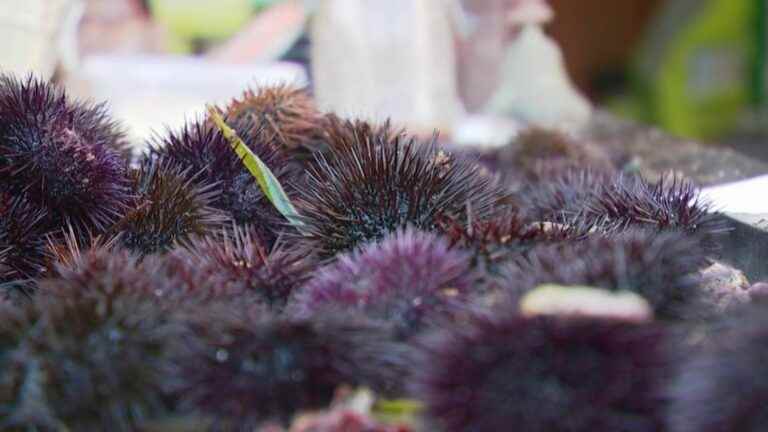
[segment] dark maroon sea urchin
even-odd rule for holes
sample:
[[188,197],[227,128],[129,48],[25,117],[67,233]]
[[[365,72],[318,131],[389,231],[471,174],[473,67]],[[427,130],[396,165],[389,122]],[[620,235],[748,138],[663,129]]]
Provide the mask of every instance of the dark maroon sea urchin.
[[528,220],[537,222],[542,221],[561,223],[566,224],[570,223],[583,213],[585,206],[589,203],[596,191],[601,191],[605,184],[613,181],[613,176],[591,170],[572,169],[544,181],[528,183],[518,195],[517,198]]
[[707,263],[695,239],[678,232],[659,233],[634,230],[612,235],[594,235],[580,242],[541,246],[532,250],[512,268],[508,284],[513,289],[528,290],[542,284],[551,283],[569,286],[587,286],[612,290],[625,290],[634,292],[644,297],[653,307],[658,316],[664,318],[688,318],[702,311],[698,310],[703,293],[698,290],[697,272]]
[[102,243],[98,241],[82,248],[75,237],[67,233],[64,243],[48,244],[49,267],[47,276],[37,281],[39,295],[62,301],[92,301],[111,302],[113,298],[128,297],[145,298],[149,299],[153,298],[156,283],[160,286],[158,276],[145,271],[141,267],[140,257],[125,249],[116,247],[113,243]]
[[515,149],[514,166],[525,173],[527,177],[534,181],[546,179],[557,173],[561,173],[574,168],[588,168],[601,172],[611,173],[616,172],[607,152],[591,143],[569,136],[559,131],[537,128],[532,128],[521,133],[510,146]]
[[256,139],[272,138],[277,141],[283,153],[298,160],[311,159],[310,154],[321,147],[325,117],[317,108],[314,101],[306,89],[283,84],[246,90],[240,98],[232,101],[226,108],[226,114],[240,125],[255,124],[256,128],[236,128],[240,134]]
[[482,272],[492,275],[502,274],[506,263],[522,257],[526,252],[539,245],[553,244],[565,242],[574,242],[586,238],[593,227],[574,224],[566,225],[544,222],[529,222],[516,211],[506,211],[482,220],[473,220],[468,225],[452,220],[445,220],[441,222],[441,229],[450,241],[452,247],[457,247],[470,252],[473,266]]
[[45,211],[46,223],[58,229],[71,225],[80,233],[104,231],[123,213],[130,194],[126,172],[127,162],[121,154],[125,147],[123,135],[107,115],[103,105],[91,105],[71,101],[63,91],[48,83],[31,78],[21,81],[3,74],[0,78],[0,190],[16,196],[24,194],[31,204]]
[[[201,346],[192,344],[192,352],[181,352],[182,375],[178,387],[182,410],[213,418],[218,430],[253,430],[264,421],[275,420],[287,423],[293,415],[301,411],[328,407],[337,388],[343,385],[364,385],[386,393],[392,384],[399,382],[404,371],[406,347],[391,341],[389,329],[348,313],[338,313],[333,316],[315,317],[310,320],[271,317],[266,315],[248,320],[230,320],[226,325],[227,317],[219,317],[215,320],[201,319],[201,329],[208,343]],[[211,321],[224,331],[213,335],[209,328]]]
[[35,209],[22,198],[12,198],[6,194],[0,193],[0,299],[17,294],[28,294],[31,285],[30,281],[44,272],[46,236],[47,232],[43,223],[44,211]]
[[48,276],[37,281],[38,296],[49,298],[53,302],[97,302],[101,308],[109,309],[114,301],[150,302],[166,312],[193,315],[203,309],[208,314],[221,313],[225,316],[246,314],[263,310],[261,305],[243,296],[224,296],[214,290],[220,290],[216,278],[211,276],[210,269],[196,267],[193,263],[178,256],[174,253],[141,257],[112,242],[99,241],[83,249],[71,241],[65,246],[57,245],[52,255],[56,260],[50,267]]
[[286,303],[293,292],[309,277],[311,266],[309,261],[279,245],[271,250],[261,244],[247,230],[237,227],[220,235],[194,239],[188,249],[178,249],[167,260],[179,260],[186,267],[190,267],[188,271],[196,273],[202,280],[198,281],[198,290],[209,291],[211,296],[236,298],[251,297],[256,301],[270,307],[281,309]]
[[480,165],[498,177],[503,185],[514,192],[524,189],[532,183],[547,182],[574,169],[586,169],[605,174],[616,173],[615,163],[621,163],[603,148],[593,143],[553,130],[538,128],[532,128],[522,132],[507,144],[501,147],[490,149],[461,148],[456,150],[470,157],[474,155]]
[[520,200],[530,219],[536,221],[551,221],[565,224],[584,223],[596,226],[607,232],[620,232],[627,229],[638,228],[659,231],[678,230],[697,236],[704,248],[711,248],[713,237],[723,233],[723,228],[712,213],[709,204],[700,198],[698,188],[690,181],[675,177],[664,177],[655,183],[647,181],[638,176],[621,174],[611,175],[590,170],[572,170],[545,182],[532,185],[525,191],[521,193]]
[[668,407],[669,432],[704,432],[727,431],[754,432],[765,430],[768,419],[768,380],[762,372],[768,359],[768,316],[765,304],[739,310],[723,322],[717,324],[706,345],[697,352],[686,354],[679,365],[680,372],[670,387],[671,402]]
[[[193,251],[180,248],[166,254],[156,254],[142,257],[120,246],[118,237],[107,241],[96,239],[87,247],[83,248],[69,235],[66,243],[49,245],[51,262],[48,276],[37,281],[38,295],[66,300],[81,299],[106,299],[131,296],[153,302],[167,311],[194,310],[199,306],[211,311],[216,310],[228,314],[242,314],[266,309],[265,293],[251,292],[258,288],[286,286],[300,276],[290,274],[292,262],[285,261],[287,268],[274,268],[271,273],[263,267],[249,268],[263,263],[249,253],[258,254],[258,248],[244,233],[236,240],[231,240],[228,233],[220,244],[218,239],[195,239],[189,244]],[[283,263],[277,254],[274,265]],[[274,274],[274,280],[268,278]]]
[[150,298],[92,290],[82,286],[90,295],[58,296],[38,295],[32,303],[18,307],[0,306],[0,367],[4,371],[0,383],[0,429],[7,431],[46,430],[96,430],[129,431],[139,430],[144,421],[167,414],[169,407],[166,403],[164,384],[170,370],[171,346],[181,338],[181,327],[170,319],[169,312],[158,307]]
[[132,172],[132,182],[137,197],[134,206],[113,228],[113,234],[120,236],[120,243],[130,250],[141,255],[166,252],[180,245],[186,245],[194,237],[216,232],[225,226],[227,219],[220,211],[211,207],[219,193],[215,185],[200,185],[195,182],[196,176],[162,159],[147,160],[137,169]]
[[339,256],[337,260],[317,272],[316,276],[297,292],[292,308],[298,315],[305,316],[327,308],[338,309],[357,309],[375,319],[389,322],[397,328],[400,337],[409,337],[431,324],[434,320],[447,318],[466,311],[466,304],[474,289],[478,278],[471,267],[468,254],[457,249],[451,249],[446,240],[433,234],[408,229],[394,234],[377,243],[372,243],[356,252]]
[[592,143],[578,139],[557,131],[538,128],[533,128],[522,132],[508,145],[495,151],[497,160],[494,168],[503,174],[513,170],[527,180],[537,182],[546,180],[575,168],[588,169],[598,172],[610,174],[616,170],[607,152]]
[[427,412],[442,431],[449,432],[493,432],[507,430],[534,432],[628,431],[649,432],[661,430],[663,423],[663,389],[664,375],[663,332],[653,324],[634,324],[608,320],[543,317],[524,318],[511,311],[492,318],[479,318],[470,325],[444,331],[426,344],[425,354],[415,379],[417,396],[426,403]]
[[678,230],[697,235],[705,242],[711,240],[712,236],[722,233],[723,228],[716,220],[708,203],[700,198],[698,189],[691,181],[672,176],[664,177],[654,183],[647,182],[638,177],[617,176],[613,182],[607,184],[592,197],[585,209],[585,217],[603,220],[614,230],[622,230],[628,227],[640,227],[661,231]]
[[503,198],[489,177],[479,175],[477,165],[457,160],[437,148],[435,142],[419,142],[403,133],[394,132],[387,126],[375,127],[361,121],[355,122],[334,120],[329,128],[330,155],[320,155],[316,166],[311,167],[305,187],[301,191],[297,203],[305,225],[304,241],[322,256],[328,258],[338,253],[353,250],[366,243],[380,239],[386,235],[408,225],[427,231],[434,230],[440,216],[454,217],[460,220],[468,207],[480,217],[486,216]]
[[[287,228],[287,223],[264,195],[254,177],[249,173],[224,136],[214,127],[205,122],[195,122],[187,125],[177,132],[169,132],[166,137],[159,139],[152,145],[149,158],[161,158],[189,174],[194,175],[197,182],[210,186],[214,185],[222,191],[210,204],[223,211],[239,224],[252,226],[258,234],[259,240],[271,246],[277,238],[280,231]],[[285,159],[278,153],[276,141],[263,132],[242,136],[245,143],[270,169],[285,188],[289,186],[289,178]],[[242,124],[248,124],[248,130],[258,127],[246,119],[234,121],[232,127],[243,128]]]

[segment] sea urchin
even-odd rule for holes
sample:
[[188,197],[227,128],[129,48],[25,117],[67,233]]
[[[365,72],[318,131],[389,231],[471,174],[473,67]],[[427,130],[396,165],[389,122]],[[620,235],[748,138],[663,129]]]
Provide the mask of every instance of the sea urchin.
[[[16,290],[21,289],[22,293],[27,293],[30,280],[40,275],[44,269],[46,236],[47,232],[43,219],[45,212],[34,208],[22,198],[12,198],[5,194],[0,193],[0,291],[4,291],[3,287]],[[0,298],[14,294],[13,292],[0,292]]]
[[[262,192],[255,178],[247,170],[240,159],[231,148],[229,142],[215,127],[203,122],[195,122],[187,125],[177,132],[169,132],[168,135],[154,143],[148,157],[154,159],[160,158],[190,175],[195,176],[195,181],[205,186],[214,186],[221,191],[211,202],[212,206],[224,212],[240,225],[251,225],[258,231],[260,241],[272,244],[278,236],[279,231],[288,225]],[[289,184],[284,160],[277,151],[274,141],[257,134],[256,139],[246,140],[245,144],[266,164],[284,186]]]
[[436,235],[407,228],[390,236],[378,243],[371,243],[355,253],[340,255],[337,260],[318,271],[317,275],[298,291],[292,309],[302,316],[327,308],[346,309],[358,309],[372,318],[388,322],[396,326],[401,337],[408,337],[419,331],[436,319],[450,317],[466,310],[466,304],[474,289],[477,276],[472,270],[468,254],[457,249],[451,249],[447,241]]
[[220,193],[214,185],[199,185],[195,182],[196,177],[162,159],[152,159],[146,161],[132,173],[133,184],[137,195],[135,207],[122,218],[113,228],[114,234],[119,235],[121,244],[127,248],[141,255],[156,253],[163,253],[179,245],[187,244],[193,237],[215,232],[225,226],[226,218],[220,211],[210,207]]
[[330,153],[328,157],[320,154],[317,165],[311,168],[304,188],[299,191],[298,206],[305,224],[303,239],[323,257],[331,257],[337,253],[353,250],[367,242],[376,241],[388,234],[408,225],[427,231],[435,230],[440,215],[461,219],[469,206],[480,218],[490,212],[501,198],[499,191],[488,177],[481,176],[476,165],[456,159],[437,148],[435,142],[419,142],[414,138],[393,131],[387,126],[375,127],[363,122],[342,122],[336,119],[330,128]]
[[676,319],[689,317],[697,311],[702,294],[698,288],[698,271],[707,263],[694,238],[675,232],[660,233],[634,230],[614,235],[594,235],[579,242],[540,246],[532,250],[512,267],[508,283],[510,287],[527,290],[546,283],[552,283],[567,286],[588,286],[620,291],[625,290],[639,294],[650,303],[659,317]]
[[250,121],[256,128],[235,128],[245,136],[259,139],[272,138],[277,140],[284,154],[299,160],[308,159],[311,152],[317,150],[322,142],[322,134],[325,118],[316,107],[314,101],[306,89],[283,84],[279,85],[262,87],[255,90],[247,89],[240,98],[233,100],[227,107],[225,111],[228,117],[233,119],[237,124],[244,125]]
[[193,239],[188,249],[178,249],[167,260],[178,260],[192,272],[196,273],[200,279],[197,283],[197,291],[208,291],[210,296],[240,298],[251,297],[256,301],[267,306],[280,309],[285,305],[291,295],[309,277],[310,263],[305,258],[279,245],[271,250],[261,244],[245,229],[235,227],[229,232],[223,232],[219,235]]
[[332,317],[315,317],[310,320],[272,317],[268,314],[245,321],[218,317],[216,326],[223,331],[210,332],[210,320],[201,319],[200,331],[206,334],[206,344],[191,344],[191,352],[182,351],[180,362],[183,373],[177,387],[181,400],[181,409],[212,418],[221,430],[252,430],[263,421],[276,420],[287,424],[293,415],[300,411],[327,407],[333,398],[336,389],[343,385],[366,385],[378,390],[386,390],[390,382],[399,380],[405,348],[390,341],[389,329],[361,318],[342,313]]
[[59,228],[69,225],[82,232],[104,231],[122,214],[130,196],[127,174],[127,162],[121,154],[124,137],[107,115],[103,105],[90,105],[71,101],[64,92],[47,83],[31,78],[21,82],[9,76],[0,76],[0,190],[17,196],[24,194],[30,203],[45,211],[50,224]]
[[492,432],[513,429],[531,432],[558,431],[574,432],[589,431],[658,431],[662,425],[663,367],[665,362],[662,348],[663,332],[655,325],[626,323],[610,320],[542,317],[524,318],[513,312],[489,318],[480,318],[468,326],[444,331],[425,344],[424,363],[417,368],[416,393],[426,404],[428,413],[445,432]]
[[34,303],[14,308],[0,305],[0,366],[4,372],[0,383],[0,429],[5,430],[96,430],[135,431],[146,421],[169,412],[165,397],[164,383],[170,369],[171,347],[181,336],[180,329],[155,303],[131,296],[113,295],[105,298],[60,297],[36,296]]

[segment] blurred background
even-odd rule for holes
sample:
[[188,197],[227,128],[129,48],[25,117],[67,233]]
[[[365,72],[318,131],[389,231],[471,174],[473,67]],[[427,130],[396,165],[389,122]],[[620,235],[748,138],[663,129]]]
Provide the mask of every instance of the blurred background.
[[392,120],[427,135],[436,129],[453,142],[497,146],[523,128],[533,125],[571,130],[585,127],[597,111],[658,127],[675,136],[733,148],[759,159],[768,159],[763,137],[768,133],[766,118],[766,0],[241,0],[0,0],[0,70],[23,74],[31,72],[56,80],[77,96],[107,102],[137,143],[164,127],[176,127],[201,112],[206,102],[224,103],[249,86],[283,82],[310,87],[321,108],[350,116]]

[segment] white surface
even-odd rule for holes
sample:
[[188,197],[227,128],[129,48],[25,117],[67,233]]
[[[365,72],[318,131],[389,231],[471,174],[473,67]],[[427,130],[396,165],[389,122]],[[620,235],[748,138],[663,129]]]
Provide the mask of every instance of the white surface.
[[196,118],[204,112],[206,104],[226,104],[231,98],[239,96],[246,88],[279,83],[306,85],[307,78],[302,66],[289,63],[275,63],[234,65],[209,62],[199,58],[168,56],[94,56],[84,60],[81,66],[67,81],[70,91],[78,97],[107,102],[115,118],[126,126],[132,140],[140,145],[156,131],[161,132],[167,127],[175,129],[183,125],[185,121]]
[[525,126],[517,122],[513,118],[483,115],[472,115],[463,118],[457,122],[453,132],[452,141],[455,144],[461,146],[479,146],[492,148],[501,147],[507,144],[517,136],[519,132],[525,129]]
[[768,215],[768,199],[765,198],[768,193],[768,175],[764,175],[737,182],[706,188],[701,191],[701,198],[710,202],[715,210],[730,214],[739,214]]
[[77,14],[82,8],[82,4],[75,0],[0,0],[0,72],[7,73],[12,73],[22,76],[33,73],[45,78],[51,77],[60,55],[58,48],[61,42],[63,26],[70,14]]

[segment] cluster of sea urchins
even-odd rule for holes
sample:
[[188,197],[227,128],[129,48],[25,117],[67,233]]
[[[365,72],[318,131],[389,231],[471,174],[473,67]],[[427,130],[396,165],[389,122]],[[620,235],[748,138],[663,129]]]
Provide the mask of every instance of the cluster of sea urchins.
[[[151,140],[146,154],[133,157],[120,130],[102,106],[75,101],[48,82],[0,77],[0,289],[0,430],[131,430],[448,431],[628,431],[759,430],[768,418],[768,387],[754,375],[768,340],[768,321],[760,317],[764,296],[736,309],[746,323],[707,309],[723,291],[702,288],[720,227],[690,181],[669,177],[654,182],[620,171],[625,154],[561,134],[536,129],[498,151],[449,149],[434,139],[422,140],[390,125],[343,119],[317,109],[308,91],[286,85],[249,90],[221,111],[224,119],[281,184],[298,217],[286,217],[211,119],[200,119]],[[648,310],[643,319],[630,319],[620,313],[594,314],[594,298],[622,299],[628,295]],[[561,293],[601,292],[586,303],[562,305],[562,298],[547,298],[538,311],[520,305],[550,287]],[[383,417],[359,411],[370,394],[354,389],[369,388]],[[386,399],[415,399],[391,404]]]

